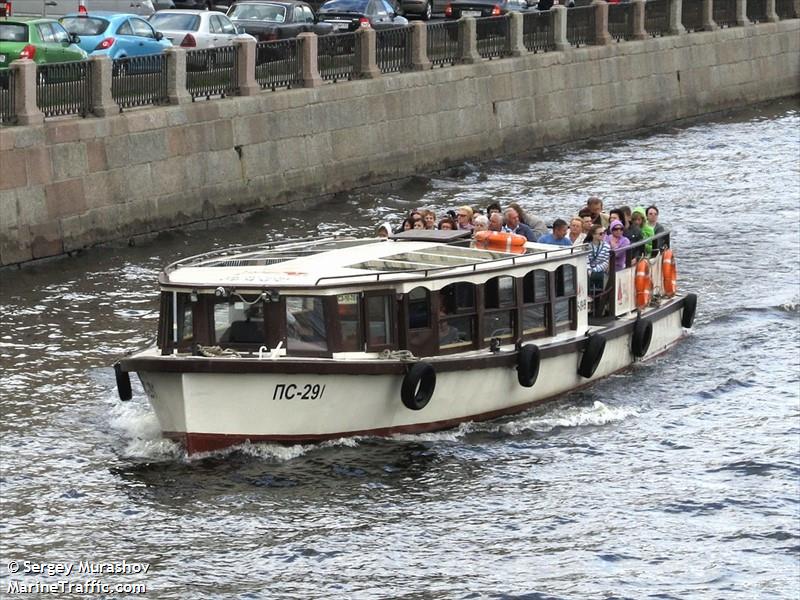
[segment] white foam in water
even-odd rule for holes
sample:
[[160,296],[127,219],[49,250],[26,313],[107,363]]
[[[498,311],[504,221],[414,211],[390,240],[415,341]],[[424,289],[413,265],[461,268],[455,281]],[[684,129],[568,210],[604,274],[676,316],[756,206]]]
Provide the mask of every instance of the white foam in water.
[[173,441],[162,438],[160,428],[156,416],[147,404],[135,402],[113,402],[111,410],[111,417],[109,421],[110,427],[120,433],[127,442],[122,455],[129,457],[159,459],[180,457],[184,454],[180,445]]
[[594,401],[593,406],[564,406],[552,408],[546,412],[529,415],[511,422],[500,425],[497,430],[513,435],[528,431],[544,433],[560,427],[571,427],[598,426],[622,421],[632,416],[637,416],[639,411],[630,407],[619,407],[609,406],[600,401]]

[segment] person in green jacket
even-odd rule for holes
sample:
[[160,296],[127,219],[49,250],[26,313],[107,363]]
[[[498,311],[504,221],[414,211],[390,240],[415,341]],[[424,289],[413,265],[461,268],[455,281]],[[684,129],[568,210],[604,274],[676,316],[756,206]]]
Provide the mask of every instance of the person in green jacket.
[[[633,209],[631,218],[633,223],[637,224],[641,231],[642,239],[652,238],[655,233],[654,229],[647,221],[645,209],[641,206],[638,206]],[[645,255],[648,256],[652,253],[652,243],[647,243],[645,246]]]

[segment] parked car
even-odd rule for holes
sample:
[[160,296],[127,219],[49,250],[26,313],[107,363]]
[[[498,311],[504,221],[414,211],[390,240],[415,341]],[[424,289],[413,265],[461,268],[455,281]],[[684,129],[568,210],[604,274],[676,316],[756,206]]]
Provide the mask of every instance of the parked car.
[[210,10],[224,12],[228,9],[233,0],[174,0],[174,8],[180,9],[197,10]]
[[436,6],[435,0],[399,0],[399,5],[403,15],[408,16],[412,15],[421,17],[422,19],[426,21],[430,20],[435,9],[442,9],[442,5]]
[[[79,0],[13,0],[14,15],[47,16],[56,18],[77,12],[79,8]],[[85,9],[94,12],[99,11],[134,14],[147,16],[153,13],[158,7],[156,3],[170,2],[173,0],[85,0]]]
[[228,15],[239,30],[244,31],[253,36],[259,41],[269,41],[296,37],[299,33],[312,32],[318,35],[324,35],[332,32],[333,26],[329,23],[318,23],[318,19],[311,6],[305,2],[293,1],[268,2],[255,0],[235,3],[228,11]]
[[80,47],[90,54],[104,54],[113,59],[156,54],[171,46],[171,42],[153,28],[145,19],[133,14],[95,12],[90,14],[86,13],[78,13],[64,16],[59,20],[68,32],[80,35]]
[[399,14],[397,9],[387,0],[328,0],[319,9],[318,18],[320,22],[330,23],[333,27],[334,32],[354,31],[362,27],[371,27],[375,29],[383,29],[408,24],[408,20]]
[[174,45],[190,48],[211,48],[232,45],[234,38],[253,39],[252,36],[239,32],[236,27],[226,15],[217,12],[193,10],[167,10],[157,12],[149,18],[150,24],[161,33]]
[[528,11],[530,8],[526,0],[456,0],[449,3],[445,8],[445,17],[448,19],[459,19],[462,17],[481,17],[498,16],[513,12]]
[[28,58],[39,64],[44,64],[82,60],[87,57],[87,53],[78,45],[81,41],[78,36],[70,33],[56,20],[43,18],[33,19],[0,19],[0,71],[6,71],[12,61],[22,58]]

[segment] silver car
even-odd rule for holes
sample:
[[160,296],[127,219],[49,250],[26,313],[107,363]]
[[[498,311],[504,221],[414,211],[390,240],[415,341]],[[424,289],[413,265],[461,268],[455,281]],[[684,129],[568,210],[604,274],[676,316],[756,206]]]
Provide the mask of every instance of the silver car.
[[163,10],[157,12],[149,17],[149,21],[153,27],[171,41],[174,46],[189,48],[205,49],[232,45],[234,39],[256,39],[246,33],[239,33],[236,27],[226,15],[215,11],[195,10]]

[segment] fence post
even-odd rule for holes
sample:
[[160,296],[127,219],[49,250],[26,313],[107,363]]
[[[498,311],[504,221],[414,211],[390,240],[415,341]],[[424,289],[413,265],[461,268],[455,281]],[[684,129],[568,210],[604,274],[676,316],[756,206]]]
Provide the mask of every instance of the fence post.
[[458,21],[459,27],[458,33],[459,49],[459,58],[461,63],[468,64],[479,62],[481,59],[477,49],[477,41],[476,22],[473,17],[463,17]]
[[735,0],[736,12],[736,20],[737,26],[746,26],[751,24],[747,16],[747,0]]
[[713,0],[702,0],[702,22],[704,31],[714,31],[718,29],[718,27],[713,18]]
[[120,108],[116,103],[113,97],[112,91],[113,71],[113,60],[106,55],[96,55],[92,54],[89,58],[92,75],[92,113],[98,117],[106,117],[118,114],[120,113]]
[[552,7],[549,11],[552,15],[553,38],[555,51],[565,51],[570,49],[570,44],[567,37],[567,13],[568,9],[562,5],[557,5]]
[[164,50],[167,62],[167,93],[170,104],[185,104],[192,101],[191,95],[188,92],[186,86],[186,52],[183,48],[171,47]]
[[776,11],[776,4],[775,0],[766,0],[766,7],[765,11],[766,15],[766,22],[778,22],[779,18]]
[[668,16],[669,22],[668,31],[669,35],[681,35],[687,33],[682,23],[682,4],[683,0],[668,0]]
[[255,95],[260,92],[260,87],[256,80],[255,68],[256,64],[256,41],[253,39],[243,39],[239,38],[234,40],[234,46],[236,54],[236,61],[238,92],[239,96],[250,96]]
[[510,56],[517,57],[524,55],[527,51],[525,47],[523,35],[524,31],[524,17],[522,13],[518,12],[510,12],[507,17],[509,20],[509,46]]
[[607,45],[611,43],[612,39],[608,31],[608,3],[604,0],[593,0],[591,4],[595,7],[595,23],[596,27],[595,34],[595,45]]
[[356,47],[358,71],[360,78],[365,79],[370,79],[380,77],[381,73],[377,65],[377,38],[376,31],[370,27],[363,29],[359,29],[356,33]]
[[632,0],[631,2],[633,15],[632,34],[632,40],[642,40],[646,39],[647,35],[645,28],[645,0]]
[[427,50],[427,26],[424,22],[418,21],[411,22],[411,61],[413,70],[427,70],[431,68],[431,64],[428,57]]
[[18,125],[35,125],[43,123],[44,115],[37,105],[37,64],[29,59],[20,59],[11,63],[10,67],[15,73],[14,79],[15,115]]
[[319,72],[318,61],[318,39],[315,33],[309,32],[299,33],[297,37],[300,43],[302,82],[303,87],[310,88],[321,86],[322,80]]

